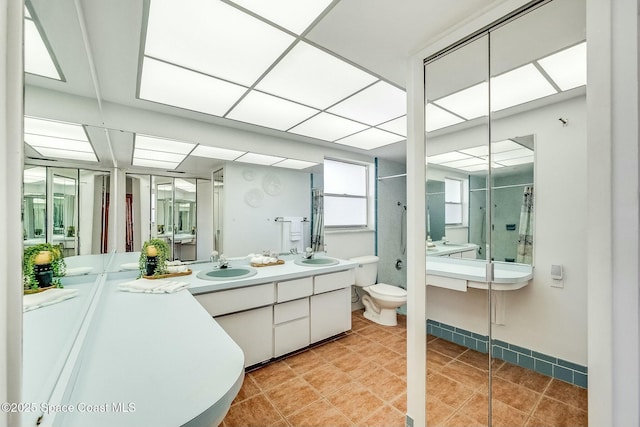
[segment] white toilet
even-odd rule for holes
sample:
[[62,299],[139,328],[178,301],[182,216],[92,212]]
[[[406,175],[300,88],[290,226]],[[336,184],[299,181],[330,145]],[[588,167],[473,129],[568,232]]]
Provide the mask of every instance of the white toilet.
[[362,300],[365,307],[364,317],[376,323],[387,326],[393,326],[397,325],[396,309],[406,303],[407,299],[407,293],[405,289],[387,284],[381,283],[376,284],[378,262],[379,258],[375,255],[352,258],[351,260],[359,264],[355,271],[355,286],[362,288],[367,294],[363,295]]

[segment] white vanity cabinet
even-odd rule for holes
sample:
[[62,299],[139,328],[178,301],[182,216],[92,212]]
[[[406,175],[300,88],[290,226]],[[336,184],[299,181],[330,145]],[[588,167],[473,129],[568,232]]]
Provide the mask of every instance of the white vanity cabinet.
[[315,342],[331,337],[351,329],[351,287],[355,279],[355,269],[351,269],[322,274],[310,272],[309,276],[288,278],[280,281],[276,275],[270,278],[274,282],[245,286],[194,295],[195,297],[242,349],[245,356],[245,368],[304,348]]

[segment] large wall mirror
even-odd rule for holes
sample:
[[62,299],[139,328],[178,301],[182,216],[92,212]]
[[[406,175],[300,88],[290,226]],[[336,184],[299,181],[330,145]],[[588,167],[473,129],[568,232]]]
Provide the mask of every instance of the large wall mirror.
[[[460,406],[461,423],[484,425],[587,425],[587,357],[585,252],[579,237],[585,230],[586,185],[584,181],[586,148],[586,69],[585,4],[577,0],[555,0],[533,4],[522,12],[425,60],[427,183],[426,181],[428,246],[442,241],[475,247],[474,260],[458,260],[461,266],[472,261],[504,266],[535,265],[530,284],[517,290],[502,290],[497,276],[486,289],[468,289],[464,292],[428,286],[427,291],[428,332],[434,336],[428,343],[428,367],[432,369],[427,392],[444,404]],[[437,391],[437,384],[456,382],[459,392],[445,396]],[[427,251],[428,258],[439,254]]]

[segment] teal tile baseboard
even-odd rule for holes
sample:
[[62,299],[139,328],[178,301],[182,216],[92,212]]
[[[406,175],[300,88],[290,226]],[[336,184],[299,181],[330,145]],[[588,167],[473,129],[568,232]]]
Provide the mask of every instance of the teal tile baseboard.
[[[506,342],[494,339],[491,348],[492,356],[508,362],[587,389],[588,381],[588,372],[587,367]],[[489,337],[429,319],[427,323],[427,333],[486,354],[489,350]]]

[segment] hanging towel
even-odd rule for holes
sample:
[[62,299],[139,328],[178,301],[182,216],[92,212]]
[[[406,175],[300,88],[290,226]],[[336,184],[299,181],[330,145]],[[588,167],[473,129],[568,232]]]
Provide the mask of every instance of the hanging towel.
[[304,219],[303,217],[282,217],[281,251],[287,253],[292,249],[296,249],[300,252],[304,251],[303,225]]
[[294,220],[292,219],[289,226],[289,240],[292,241],[297,241],[301,239],[302,237],[302,219],[298,220],[298,219]]
[[188,282],[171,281],[160,279],[140,279],[129,282],[123,283],[119,285],[119,290],[128,292],[147,293],[172,293],[177,292],[188,287]]
[[34,310],[46,306],[61,302],[74,297],[78,295],[78,289],[68,289],[54,288],[39,293],[24,295],[23,298],[23,312]]

